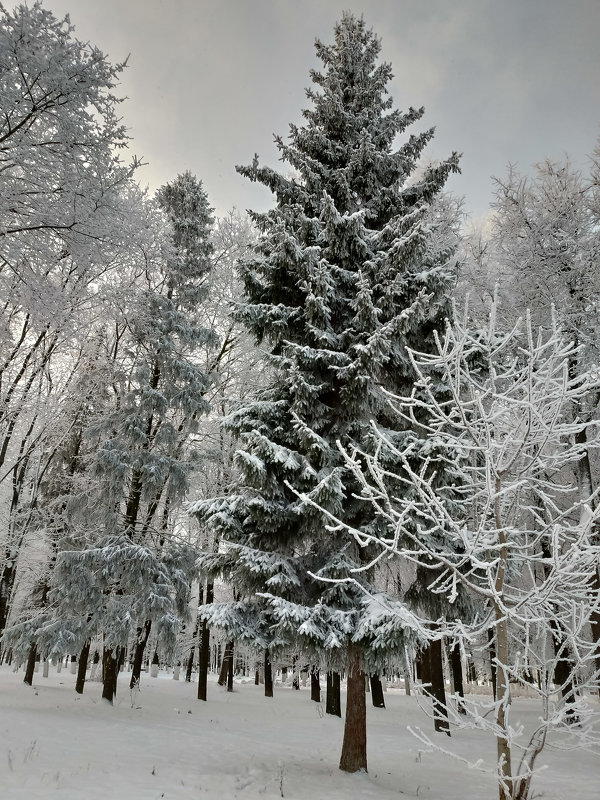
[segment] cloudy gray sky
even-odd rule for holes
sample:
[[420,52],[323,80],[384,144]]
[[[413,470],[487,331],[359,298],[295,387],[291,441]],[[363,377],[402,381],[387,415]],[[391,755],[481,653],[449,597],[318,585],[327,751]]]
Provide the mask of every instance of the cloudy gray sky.
[[561,158],[566,153],[583,170],[600,134],[600,0],[44,0],[59,17],[69,12],[78,37],[98,45],[116,61],[131,54],[121,89],[128,98],[121,111],[131,131],[133,151],[147,162],[140,179],[154,189],[187,168],[201,178],[213,205],[221,215],[232,207],[264,209],[270,205],[270,194],[237,175],[233,166],[250,162],[256,151],[263,161],[275,165],[277,156],[272,133],[287,134],[289,122],[299,122],[310,67],[317,67],[313,44],[316,37],[330,42],[334,24],[346,8],[360,14],[382,39],[382,58],[392,63],[395,77],[390,89],[397,107],[425,105],[426,113],[420,127],[436,126],[437,134],[426,155],[441,159],[454,150],[462,151],[462,176],[452,177],[451,190],[466,197],[466,209],[475,215],[484,215],[492,198],[492,175],[503,176],[510,161],[526,172],[533,163],[546,157]]

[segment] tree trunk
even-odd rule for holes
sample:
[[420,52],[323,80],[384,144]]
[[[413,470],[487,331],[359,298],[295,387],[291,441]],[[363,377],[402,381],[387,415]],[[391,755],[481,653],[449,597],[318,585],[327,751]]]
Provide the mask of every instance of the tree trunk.
[[187,661],[186,660],[185,682],[191,683],[192,671],[193,673],[194,658],[196,646],[196,642],[198,642],[199,651],[201,647],[199,639],[200,621],[200,617],[198,616],[195,623],[192,639],[192,643]]
[[151,621],[147,620],[144,624],[143,628],[138,629],[138,636],[135,651],[130,682],[130,688],[134,688],[135,684],[139,685],[141,674],[141,669],[145,650],[151,629]]
[[103,685],[102,698],[113,705],[113,700],[116,694],[118,671],[118,662],[120,655],[118,647],[116,652],[105,647],[103,653]]
[[489,652],[492,686],[494,699],[497,700],[497,679],[496,656],[495,634],[492,629],[488,629]]
[[501,606],[495,604],[496,633],[495,637],[496,645],[497,669],[496,678],[498,703],[496,721],[498,727],[497,742],[497,756],[499,787],[499,800],[511,800],[513,785],[510,745],[506,735],[507,725],[507,715],[511,704],[510,685],[505,666],[508,662],[509,652],[507,624],[504,612]]
[[338,672],[329,671],[327,672],[326,695],[326,713],[340,717],[341,717],[340,681],[340,676]]
[[554,674],[554,682],[560,689],[563,700],[565,704],[567,723],[577,725],[580,721],[579,715],[576,712],[573,707],[577,700],[576,692],[573,680],[574,663],[572,655],[565,641],[564,634],[559,628],[555,620],[551,620],[552,638],[553,646],[556,659]]
[[[577,463],[577,479],[581,501],[588,502],[594,490],[594,486],[589,451],[586,446],[582,458]],[[600,611],[596,608],[590,612],[590,624],[593,638],[596,643],[595,656],[595,668],[600,674]],[[598,598],[600,591],[600,565],[598,562],[591,577],[589,586],[591,597]],[[575,433],[575,443],[582,445],[588,445],[588,435],[587,428]],[[594,537],[593,544],[597,544],[600,536],[600,528],[597,521],[594,525]],[[573,377],[578,375],[577,364],[572,362],[570,366]],[[598,499],[594,498],[591,502],[594,509],[597,507]],[[600,685],[598,691],[600,697]]]
[[90,648],[91,644],[91,640],[87,639],[83,646],[78,661],[78,669],[75,687],[76,693],[83,694]]
[[349,652],[349,666],[347,678],[347,698],[343,744],[339,768],[344,771],[352,773],[361,770],[367,771],[366,697],[365,688],[365,674],[360,668],[360,649],[355,645],[351,645]]
[[[198,699],[205,701],[207,700],[207,682],[210,659],[210,629],[206,620],[202,620],[200,628],[199,659],[198,670],[199,670],[198,685]],[[206,594],[206,604],[213,603],[213,583],[207,583]]]
[[300,682],[299,673],[297,669],[297,658],[298,657],[294,656],[292,662],[292,673],[293,677],[292,681],[292,685],[295,690],[300,690]]
[[385,703],[384,699],[383,686],[380,678],[376,675],[370,675],[370,683],[372,702],[373,707],[378,708],[385,708]]
[[452,675],[454,692],[458,697],[457,706],[459,713],[466,714],[466,709],[462,700],[464,697],[464,690],[461,653],[459,643],[455,642],[449,650]]
[[429,662],[431,685],[431,691],[433,702],[434,724],[435,731],[439,732],[443,732],[450,736],[450,731],[448,719],[448,712],[446,702],[445,686],[443,670],[442,647],[442,643],[441,639],[433,640],[429,645]]
[[24,683],[30,686],[32,685],[35,667],[37,652],[36,644],[32,643],[29,651],[25,674],[24,679]]
[[270,660],[268,647],[264,652],[264,697],[273,697],[273,686],[272,665]]
[[234,663],[234,644],[232,641],[231,644],[229,659],[227,673],[227,692],[233,692]]
[[318,703],[321,702],[321,692],[319,676],[319,669],[313,668],[310,673],[311,685],[311,700]]
[[[6,549],[6,563],[0,576],[0,637],[5,628],[8,618],[10,598],[12,594],[16,572],[15,564],[16,560],[10,549]],[[1,651],[2,643],[0,639],[0,653]]]
[[230,659],[233,652],[233,641],[231,641],[226,643],[225,649],[222,661],[218,681],[218,685],[222,686],[226,685],[229,666]]
[[[550,623],[554,653],[556,658],[555,667],[553,678],[556,685],[560,687],[561,693],[566,709],[566,721],[571,724],[579,724],[579,715],[572,709],[577,700],[573,682],[574,662],[563,632],[555,619],[551,619]],[[545,558],[549,560],[553,557],[549,541],[545,540],[542,543],[542,552]],[[547,577],[550,571],[550,567],[545,567],[545,573]],[[594,627],[592,623],[592,633],[594,633]],[[600,629],[597,634],[600,635]]]
[[421,683],[424,686],[427,693],[431,693],[431,681],[430,658],[430,650],[428,646],[421,651],[417,664],[417,673],[420,677]]
[[[199,637],[201,622],[200,614],[197,614],[192,639],[192,643],[186,667],[185,681],[190,683],[193,669],[196,642],[200,652],[201,648],[201,643]],[[199,606],[203,604],[204,592],[202,585],[200,585],[198,595],[198,604]],[[198,699],[202,699],[200,696],[200,688],[198,691]]]

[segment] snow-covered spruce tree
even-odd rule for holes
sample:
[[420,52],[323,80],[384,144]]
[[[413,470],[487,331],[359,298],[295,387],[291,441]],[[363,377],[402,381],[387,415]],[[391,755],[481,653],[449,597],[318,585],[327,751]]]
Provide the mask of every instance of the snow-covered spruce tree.
[[[216,334],[201,323],[199,308],[206,294],[206,276],[211,267],[210,227],[213,219],[202,184],[188,172],[158,191],[157,235],[149,242],[139,288],[123,309],[124,321],[121,337],[114,344],[121,356],[113,364],[112,405],[89,424],[86,435],[98,444],[89,466],[98,482],[95,517],[101,512],[101,531],[80,549],[67,549],[57,556],[55,601],[63,611],[77,603],[78,613],[95,618],[96,630],[104,632],[105,658],[113,668],[117,651],[135,634],[137,643],[132,681],[139,677],[143,653],[153,623],[158,623],[158,633],[172,643],[183,604],[174,600],[181,597],[181,584],[190,579],[193,562],[185,545],[180,545],[172,535],[172,517],[188,488],[188,475],[195,458],[188,445],[202,415],[210,409],[206,397],[211,381],[201,362],[200,351],[216,344]],[[86,609],[86,592],[91,600]],[[104,694],[110,700],[110,686]]]
[[212,624],[226,628],[231,636],[270,650],[294,642],[327,664],[346,664],[348,679],[346,726],[340,767],[348,772],[366,768],[364,670],[376,670],[384,658],[402,653],[407,632],[387,602],[367,601],[361,588],[326,583],[326,579],[342,577],[364,560],[364,553],[340,532],[327,530],[325,516],[295,494],[298,490],[361,530],[378,524],[369,506],[352,496],[356,485],[344,469],[336,441],[371,448],[370,419],[376,420],[401,442],[414,434],[395,425],[381,390],[410,391],[414,376],[405,346],[429,347],[435,327],[443,324],[454,266],[454,252],[446,238],[435,235],[445,222],[436,211],[436,201],[450,172],[457,170],[458,156],[419,172],[416,165],[434,130],[411,136],[395,150],[395,138],[422,116],[424,110],[394,111],[386,87],[392,75],[390,65],[377,62],[381,43],[363,20],[346,13],[336,26],[333,45],[315,44],[324,71],[310,73],[314,86],[306,91],[312,107],[304,112],[305,126],[291,126],[289,140],[276,139],[280,154],[291,170],[283,175],[257,162],[238,171],[271,189],[277,202],[273,210],[252,216],[260,234],[254,255],[240,265],[246,296],[236,313],[266,349],[270,386],[225,419],[224,425],[241,438],[236,464],[240,472],[239,489],[233,496],[195,504],[193,511],[216,526],[223,545],[219,554],[202,559],[202,568],[222,574],[243,596],[235,603],[214,605],[203,612]]

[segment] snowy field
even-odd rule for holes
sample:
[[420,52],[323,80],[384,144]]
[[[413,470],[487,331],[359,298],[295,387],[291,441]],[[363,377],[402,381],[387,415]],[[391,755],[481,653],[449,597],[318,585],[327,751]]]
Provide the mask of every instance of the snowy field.
[[[5,800],[189,800],[198,798],[259,800],[359,800],[390,800],[398,797],[437,800],[495,800],[497,794],[493,777],[438,753],[427,753],[407,730],[407,725],[431,728],[415,699],[393,689],[386,691],[386,710],[369,708],[369,774],[346,775],[337,769],[343,730],[343,720],[324,714],[324,706],[311,702],[309,689],[294,690],[276,685],[274,699],[264,699],[263,689],[250,682],[236,682],[234,694],[211,683],[208,704],[195,699],[196,687],[162,673],[156,680],[145,675],[133,706],[126,673],[120,675],[117,702],[113,708],[100,700],[101,684],[88,682],[83,697],[74,693],[75,676],[65,669],[59,675],[52,667],[48,679],[36,672],[33,689],[22,684],[23,675],[3,666],[0,670],[0,799]],[[553,800],[597,800],[600,795],[600,756],[548,748],[541,759],[547,767],[536,781],[537,796]],[[490,765],[496,745],[482,734],[474,731],[454,731],[451,739],[440,735],[440,744],[473,761],[480,758]],[[535,703],[521,698],[514,705],[514,717],[531,726],[535,718]]]

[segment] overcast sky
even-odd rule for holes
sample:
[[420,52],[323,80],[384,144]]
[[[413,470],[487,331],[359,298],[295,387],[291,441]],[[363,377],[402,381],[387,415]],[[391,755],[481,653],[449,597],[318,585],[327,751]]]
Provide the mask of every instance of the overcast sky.
[[436,125],[436,136],[426,155],[440,160],[454,150],[462,152],[462,175],[451,179],[450,189],[465,197],[467,210],[476,216],[485,214],[492,198],[492,175],[503,176],[510,161],[525,171],[544,157],[562,158],[566,152],[582,170],[600,135],[600,0],[44,0],[58,17],[70,13],[78,38],[93,42],[117,62],[131,53],[121,90],[129,99],[122,106],[123,117],[132,134],[132,150],[148,162],[139,179],[153,190],[187,168],[203,181],[211,203],[220,215],[233,207],[263,209],[270,205],[270,193],[237,175],[234,165],[250,163],[256,151],[265,163],[275,165],[278,157],[272,134],[287,135],[289,122],[300,122],[300,110],[308,105],[303,90],[309,83],[309,69],[318,66],[313,47],[315,38],[330,42],[334,24],[346,8],[364,16],[382,40],[382,58],[391,62],[395,76],[390,88],[396,107],[425,106],[426,114],[413,131]]

